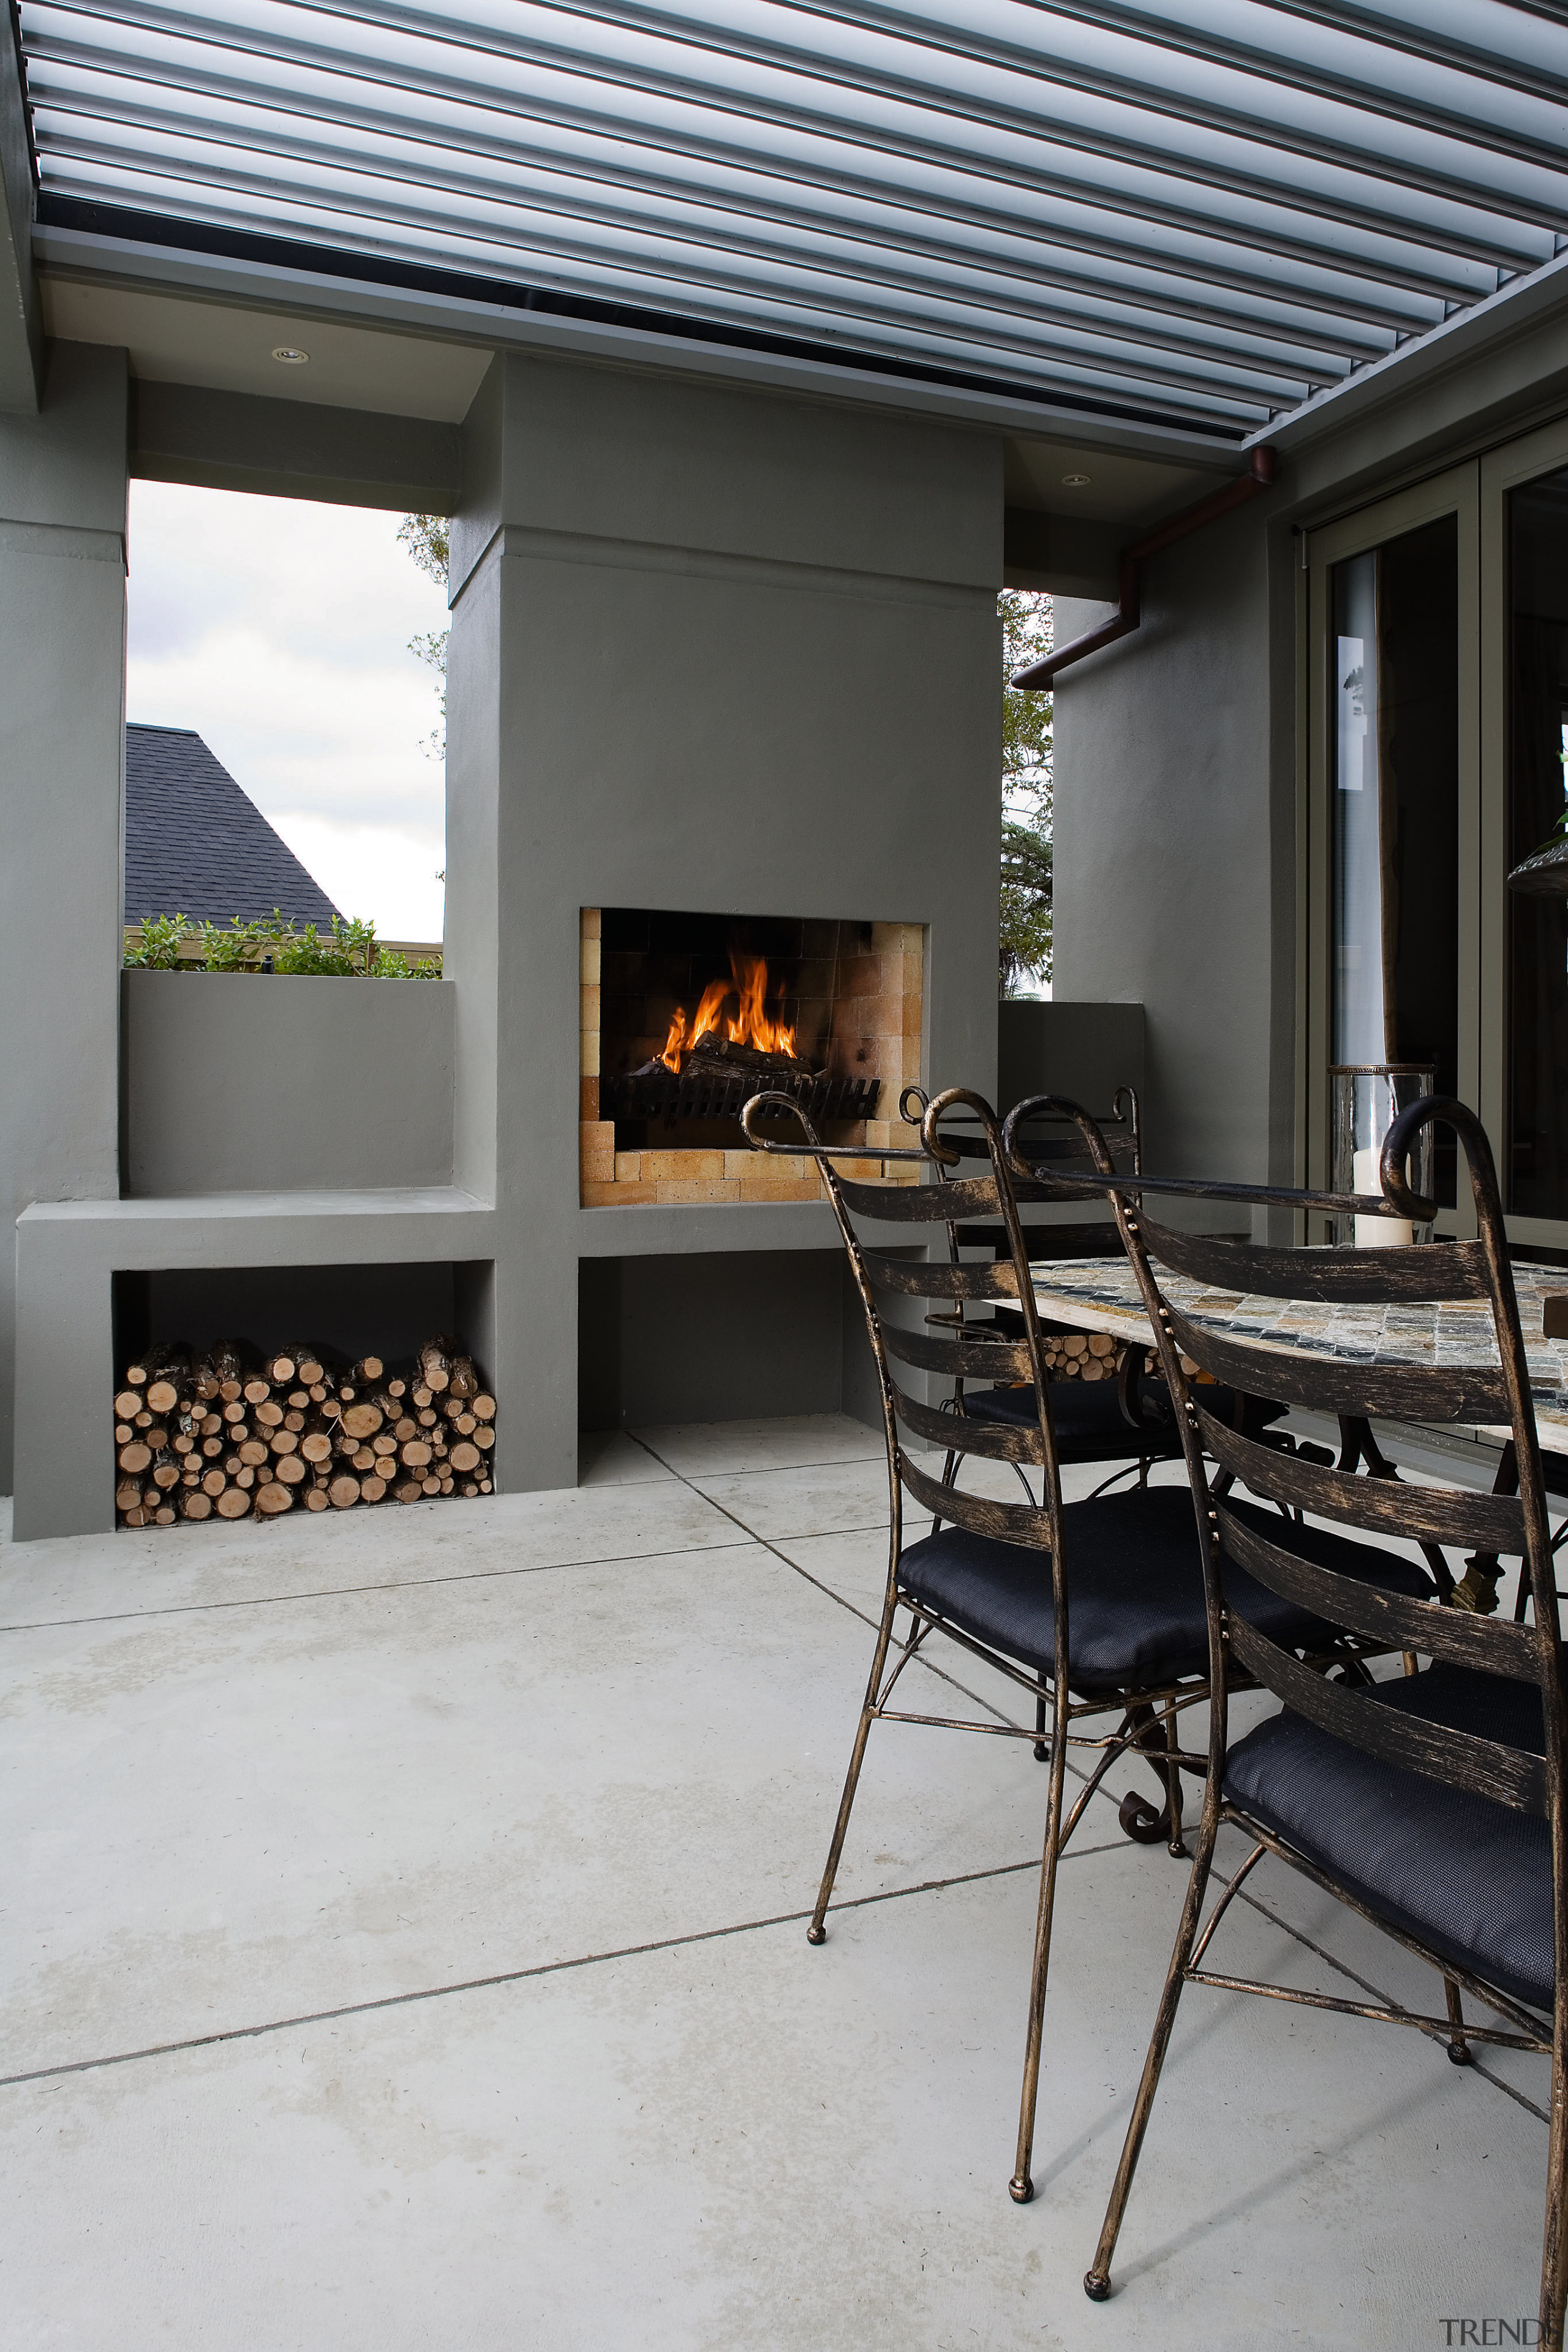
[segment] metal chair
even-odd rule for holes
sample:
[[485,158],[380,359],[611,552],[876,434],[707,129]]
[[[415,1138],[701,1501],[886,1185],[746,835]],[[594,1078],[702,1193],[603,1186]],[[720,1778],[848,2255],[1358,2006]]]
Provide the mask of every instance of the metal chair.
[[[1026,1242],[996,1118],[980,1097],[956,1088],[928,1106],[920,1149],[893,1153],[950,1181],[897,1188],[840,1177],[806,1117],[788,1097],[760,1095],[745,1106],[742,1125],[756,1149],[818,1160],[867,1317],[882,1402],[889,1484],[889,1562],[874,1654],[808,1939],[820,1944],[872,1723],[890,1720],[1037,1741],[1044,1727],[973,1722],[889,1704],[902,1674],[937,1633],[1002,1674],[1049,1717],[1045,1831],[1012,2197],[1027,2200],[1058,1860],[1114,1760],[1157,1745],[1165,1780],[1171,1852],[1184,1853],[1178,1735],[1179,1716],[1208,1699],[1206,1600],[1187,1488],[1155,1487],[1063,1505],[1049,1383],[1044,1380]],[[893,1378],[894,1367],[939,1381],[1012,1376],[1033,1383],[1037,1405],[1032,1426],[956,1416]],[[1007,1504],[940,1482],[914,1459],[903,1433],[932,1447],[1040,1469],[1044,1500]],[[1277,1597],[1237,1572],[1261,1621],[1283,1647],[1325,1664],[1352,1662],[1356,1649],[1307,1608]],[[979,1339],[963,1327],[896,1320],[889,1311],[980,1302],[1008,1302],[1021,1316],[1021,1339]],[[941,1245],[952,1221],[997,1217],[1009,1239],[1005,1259],[973,1262],[913,1255],[910,1245]],[[973,1116],[985,1138],[989,1166],[982,1175],[953,1175],[957,1159],[942,1139],[942,1118],[956,1107]],[[1326,1534],[1292,1530],[1312,1558],[1352,1577],[1369,1563],[1365,1550]],[[937,1517],[932,1534],[904,1541],[904,1493]],[[1093,1761],[1064,1819],[1068,1748],[1085,1751]],[[1400,1591],[1427,1591],[1426,1578],[1403,1559],[1378,1564]],[[786,1120],[805,1139],[795,1144],[763,1133],[761,1122]],[[879,1226],[903,1246],[875,1246],[861,1235],[861,1223]],[[1238,1504],[1237,1524],[1260,1526],[1268,1513]],[[908,1634],[894,1641],[899,1611],[909,1612]]]
[[[1203,1184],[1103,1182],[1137,1269],[1172,1394],[1177,1398],[1202,1545],[1213,1702],[1203,1804],[1187,1898],[1087,2292],[1101,2300],[1183,1989],[1196,1982],[1416,2028],[1465,2063],[1473,2042],[1534,2050],[1552,2059],[1551,2132],[1538,2341],[1561,2346],[1565,2294],[1565,2031],[1568,2027],[1568,1906],[1563,1791],[1565,1708],[1552,1554],[1530,1382],[1491,1153],[1476,1118],[1459,1103],[1426,1098],[1398,1118],[1382,1149],[1381,1201]],[[1442,2016],[1344,2000],[1216,1971],[1206,1961],[1214,1937],[1238,1889],[1267,1855],[1286,1863],[1431,1964],[1445,1986]],[[1274,1451],[1215,1423],[1180,1370],[1179,1352],[1236,1386],[1265,1383],[1297,1405],[1333,1414],[1509,1427],[1518,1495],[1402,1485]],[[1225,1200],[1430,1220],[1436,1209],[1407,1190],[1406,1160],[1424,1124],[1436,1118],[1454,1129],[1468,1160],[1479,1238],[1396,1248],[1277,1248],[1179,1234],[1151,1220],[1151,1199],[1182,1190]],[[1384,1589],[1284,1542],[1217,1493],[1205,1454],[1255,1494],[1368,1536],[1521,1559],[1533,1623],[1509,1623]],[[1415,1368],[1301,1345],[1286,1352],[1219,1333],[1162,1293],[1159,1270],[1248,1295],[1432,1312],[1456,1302],[1489,1310],[1478,1333]],[[1257,1590],[1405,1656],[1406,1675],[1388,1681],[1328,1680],[1307,1670],[1250,1604]],[[1284,1706],[1227,1749],[1226,1685],[1238,1669],[1279,1697]],[[1250,1848],[1203,1917],[1219,1828],[1243,1830]],[[1466,1992],[1503,2022],[1466,2020]]]
[[[1142,1488],[1154,1462],[1180,1458],[1181,1441],[1163,1383],[1151,1383],[1144,1375],[1145,1352],[1142,1349],[1126,1350],[1117,1378],[1093,1381],[1060,1378],[1049,1382],[1058,1462],[1063,1465],[1106,1465],[1105,1487],[1134,1474]],[[960,1377],[953,1383],[949,1409],[964,1417],[1032,1426],[1037,1416],[1037,1399],[1029,1384],[979,1386]],[[1038,1255],[1057,1258],[1124,1255],[1115,1223],[1108,1219],[1098,1223],[1058,1223],[1026,1229]],[[1095,1121],[1115,1161],[1142,1166],[1141,1113],[1135,1088],[1117,1088],[1110,1116]],[[959,1265],[965,1251],[988,1251],[993,1258],[1006,1258],[1010,1245],[1003,1225],[953,1222],[947,1224],[950,1261]],[[1030,1149],[1045,1162],[1093,1164],[1076,1128],[1058,1119],[1053,1135],[1029,1137]],[[1021,1334],[1018,1317],[1002,1307],[989,1319],[967,1324],[962,1299],[950,1318],[977,1338],[1017,1340]],[[944,1125],[944,1140],[957,1155],[957,1163],[989,1158],[985,1134],[976,1122]],[[900,1096],[900,1116],[908,1125],[919,1126],[931,1099],[920,1087],[907,1086]],[[1014,1195],[1022,1203],[1057,1197],[1038,1183],[1016,1183]],[[955,1451],[950,1457],[942,1483],[950,1483],[959,1458]],[[1025,1494],[1035,1499],[1021,1465],[1015,1465]],[[939,1181],[952,1181],[946,1167],[939,1169]]]

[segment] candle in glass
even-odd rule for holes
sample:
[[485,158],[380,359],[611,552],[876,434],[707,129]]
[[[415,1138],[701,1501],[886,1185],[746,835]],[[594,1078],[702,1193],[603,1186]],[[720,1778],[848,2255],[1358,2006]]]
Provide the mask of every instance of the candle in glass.
[[[1414,1225],[1409,1220],[1357,1214],[1354,1219],[1354,1245],[1373,1248],[1414,1244]],[[1353,1156],[1353,1191],[1359,1195],[1378,1194],[1382,1190],[1379,1171],[1381,1145],[1355,1150]]]

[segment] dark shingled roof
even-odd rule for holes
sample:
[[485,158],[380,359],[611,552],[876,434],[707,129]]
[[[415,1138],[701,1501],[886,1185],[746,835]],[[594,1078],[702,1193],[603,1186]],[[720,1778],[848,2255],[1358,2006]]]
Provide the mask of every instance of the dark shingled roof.
[[262,919],[277,908],[295,921],[325,928],[339,910],[195,730],[131,723],[126,729],[125,921],[183,913],[194,922]]

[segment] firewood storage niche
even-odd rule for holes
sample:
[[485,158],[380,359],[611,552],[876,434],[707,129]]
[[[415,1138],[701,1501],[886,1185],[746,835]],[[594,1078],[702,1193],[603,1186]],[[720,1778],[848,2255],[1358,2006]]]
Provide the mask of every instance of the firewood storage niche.
[[381,1502],[471,1498],[492,1492],[497,1407],[485,1358],[493,1266],[448,1265],[213,1270],[116,1276],[114,1428],[117,1524],[134,1528],[356,1507]]
[[824,1139],[865,1154],[845,1168],[871,1181],[906,1181],[908,1165],[882,1160],[878,1150],[916,1139],[898,1118],[900,1088],[920,1080],[925,936],[920,924],[711,914],[609,907],[581,911],[581,1196],[584,1206],[815,1200],[820,1188],[813,1163],[770,1159],[749,1150],[740,1126],[740,1110],[753,1092],[780,1091],[798,1101]]

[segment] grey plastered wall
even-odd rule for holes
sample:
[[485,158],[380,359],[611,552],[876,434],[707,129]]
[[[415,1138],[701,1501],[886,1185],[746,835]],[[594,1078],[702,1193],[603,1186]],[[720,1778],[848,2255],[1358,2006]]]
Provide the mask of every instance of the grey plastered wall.
[[1095,1114],[1110,1114],[1117,1089],[1130,1086],[1142,1095],[1145,1086],[1144,1016],[1142,1003],[1077,1003],[1058,998],[1049,1001],[1007,1000],[998,1005],[997,1109],[1004,1112],[1031,1095],[1055,1093],[1079,1102]]
[[996,587],[1001,577],[1001,449],[991,437],[662,378],[544,361],[497,361],[470,416],[465,503],[455,520],[448,782],[448,971],[458,985],[458,1181],[495,1193],[499,1228],[515,1241],[497,1261],[495,1381],[518,1404],[497,1448],[505,1486],[570,1484],[575,1473],[577,1262],[581,1257],[833,1247],[826,1208],[578,1209],[578,909],[605,903],[919,921],[928,925],[928,1071],[935,1083],[994,1084],[998,738]]
[[117,1043],[122,758],[127,382],[124,353],[79,345],[53,344],[40,413],[0,415],[0,812],[5,847],[0,876],[0,1170],[8,1241],[0,1261],[0,1483],[11,1487],[15,1347],[15,1259],[8,1234],[29,1202],[106,1199],[117,1192]]
[[[1152,1170],[1260,1181],[1289,1170],[1289,1118],[1281,1133],[1279,1104],[1289,1100],[1293,1034],[1288,969],[1295,820],[1289,731],[1294,701],[1288,532],[1283,568],[1260,500],[1167,552],[1146,567],[1140,632],[1064,673],[1056,688],[1056,992],[1065,999],[1143,1004],[1146,1023],[1145,1125]],[[1058,604],[1058,644],[1096,624],[1104,606]]]
[[122,976],[122,1106],[124,1191],[127,1196],[169,1197],[216,1192],[445,1184],[451,1181],[455,989],[449,982],[131,971]]

